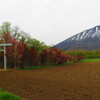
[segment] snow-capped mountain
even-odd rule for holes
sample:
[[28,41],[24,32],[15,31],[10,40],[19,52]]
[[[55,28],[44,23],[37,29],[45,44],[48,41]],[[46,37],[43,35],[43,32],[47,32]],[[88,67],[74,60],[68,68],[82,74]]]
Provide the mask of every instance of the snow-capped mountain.
[[100,50],[100,26],[95,26],[97,27],[94,27],[90,29],[84,31],[71,37],[56,45],[53,47],[59,48],[63,50]]

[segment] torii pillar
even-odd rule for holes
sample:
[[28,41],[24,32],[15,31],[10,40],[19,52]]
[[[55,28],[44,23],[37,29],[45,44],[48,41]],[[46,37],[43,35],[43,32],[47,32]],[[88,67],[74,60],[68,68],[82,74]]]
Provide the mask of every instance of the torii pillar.
[[7,64],[6,51],[6,47],[8,46],[12,46],[12,44],[0,44],[0,47],[4,47],[4,49],[2,50],[0,50],[1,51],[5,52],[4,53],[4,69],[7,69]]

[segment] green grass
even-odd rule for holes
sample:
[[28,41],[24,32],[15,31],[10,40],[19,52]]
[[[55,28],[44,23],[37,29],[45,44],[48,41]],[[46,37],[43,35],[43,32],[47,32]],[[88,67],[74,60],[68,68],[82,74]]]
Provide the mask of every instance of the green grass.
[[55,67],[63,65],[68,65],[74,63],[76,61],[72,61],[72,62],[62,64],[56,65],[49,65],[37,66],[30,66],[26,68],[22,68],[18,70],[28,70],[37,69],[44,68]]
[[44,68],[48,67],[46,68],[50,67],[54,67],[56,65],[44,65],[42,66],[32,66],[24,68],[19,69],[22,70],[27,70],[36,69]]
[[6,92],[2,92],[1,90],[0,95],[0,100],[22,100],[20,97],[13,94]]
[[20,98],[20,97],[10,93],[2,91],[2,88],[0,88],[0,100],[24,100]]
[[80,62],[100,62],[100,59],[82,59],[84,60],[80,60]]

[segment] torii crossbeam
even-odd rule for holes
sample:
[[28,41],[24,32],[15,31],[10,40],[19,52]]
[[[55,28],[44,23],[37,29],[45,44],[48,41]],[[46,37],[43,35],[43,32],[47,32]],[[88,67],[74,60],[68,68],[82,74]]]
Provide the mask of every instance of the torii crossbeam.
[[0,47],[5,47],[3,48],[5,49],[1,50],[0,51],[2,51],[4,52],[4,69],[7,69],[7,64],[6,51],[6,46],[12,46],[12,44],[0,44]]

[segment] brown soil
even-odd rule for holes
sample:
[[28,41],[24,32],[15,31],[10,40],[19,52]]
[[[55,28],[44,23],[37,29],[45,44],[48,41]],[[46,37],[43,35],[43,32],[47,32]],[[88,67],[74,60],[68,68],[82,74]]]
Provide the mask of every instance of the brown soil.
[[6,91],[11,92],[20,96],[28,100],[100,100],[100,63],[76,63],[74,64],[69,65],[65,66],[62,66],[50,68],[46,68],[34,70],[30,70],[22,71],[18,70],[8,71],[4,71],[0,72],[0,87],[4,89]]

